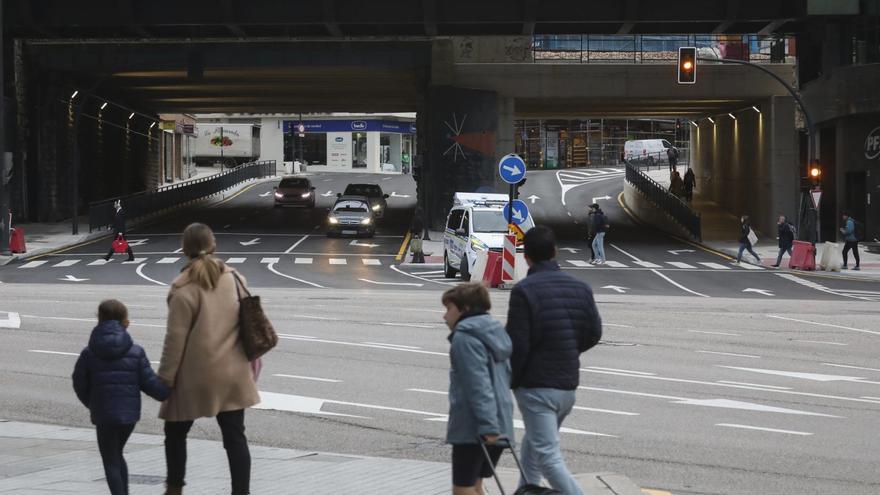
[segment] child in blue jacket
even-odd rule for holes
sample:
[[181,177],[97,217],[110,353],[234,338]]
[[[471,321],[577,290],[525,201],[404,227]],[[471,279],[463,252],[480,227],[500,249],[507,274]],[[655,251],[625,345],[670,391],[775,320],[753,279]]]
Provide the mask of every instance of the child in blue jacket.
[[97,438],[107,481],[112,495],[128,495],[128,471],[123,455],[123,449],[137,422],[140,418],[141,404],[141,390],[158,401],[165,400],[170,394],[170,389],[160,381],[152,369],[143,348],[135,344],[126,329],[129,325],[128,310],[124,304],[116,300],[105,300],[98,307],[98,325],[93,329],[88,345],[79,356],[72,376],[74,389],[78,398],[90,411],[92,423],[96,425]]

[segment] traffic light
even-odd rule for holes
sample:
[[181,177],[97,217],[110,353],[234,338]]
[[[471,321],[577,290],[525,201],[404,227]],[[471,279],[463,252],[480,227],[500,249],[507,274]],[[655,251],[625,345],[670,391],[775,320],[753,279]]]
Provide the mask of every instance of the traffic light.
[[697,58],[697,49],[694,47],[679,47],[678,64],[678,84],[695,84],[696,80]]

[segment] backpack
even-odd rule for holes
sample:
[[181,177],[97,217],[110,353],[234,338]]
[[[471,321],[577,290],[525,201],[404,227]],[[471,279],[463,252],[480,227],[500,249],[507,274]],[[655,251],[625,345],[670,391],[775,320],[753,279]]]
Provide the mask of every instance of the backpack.
[[790,222],[787,222],[787,227],[791,233],[794,240],[798,238],[797,234],[797,230],[795,226]]
[[863,241],[865,238],[865,227],[863,223],[857,220],[853,219],[854,225],[854,233],[858,241]]

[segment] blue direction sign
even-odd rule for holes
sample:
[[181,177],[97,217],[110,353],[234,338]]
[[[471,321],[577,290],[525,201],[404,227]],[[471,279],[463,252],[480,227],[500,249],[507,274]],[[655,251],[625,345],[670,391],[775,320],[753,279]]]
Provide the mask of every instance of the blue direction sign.
[[[525,222],[529,215],[529,210],[525,202],[517,199],[513,201],[513,208],[511,216],[511,222],[516,225],[520,225]],[[508,218],[510,206],[510,202],[504,206],[503,213],[505,220]]]
[[510,184],[515,184],[519,182],[525,177],[526,171],[526,164],[517,154],[508,154],[501,159],[499,163],[499,174],[503,181]]

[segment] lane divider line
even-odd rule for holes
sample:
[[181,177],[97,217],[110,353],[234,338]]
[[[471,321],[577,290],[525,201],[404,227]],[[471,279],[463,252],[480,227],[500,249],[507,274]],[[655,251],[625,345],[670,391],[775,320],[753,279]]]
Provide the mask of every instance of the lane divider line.
[[417,276],[406,272],[399,269],[396,266],[392,265],[389,268],[403,275],[413,278],[442,285],[449,286],[453,286],[457,284],[445,282]]
[[142,278],[148,281],[161,286],[167,286],[167,284],[156,280],[144,275],[143,270],[147,263],[140,263],[136,269],[136,273]]
[[833,324],[817,322],[806,320],[792,318],[775,315],[768,314],[767,317],[777,319],[791,321],[801,323],[842,329],[846,330],[875,335],[880,335],[880,332],[856,328]]
[[407,232],[397,254],[395,258],[396,261],[401,261],[405,255],[407,249],[411,238],[411,233]]
[[709,298],[710,296],[697,292],[687,288],[680,284],[674,281],[670,278],[655,269],[649,270],[662,278],[671,284],[687,292],[703,298]]
[[284,254],[289,254],[295,250],[301,243],[307,239],[311,235],[305,235],[300,239],[284,252]]
[[271,262],[267,263],[267,269],[271,272],[279,276],[312,286],[318,288],[327,288],[323,286],[312,282],[311,282],[288,275],[284,274],[280,272],[274,267],[278,260]]

